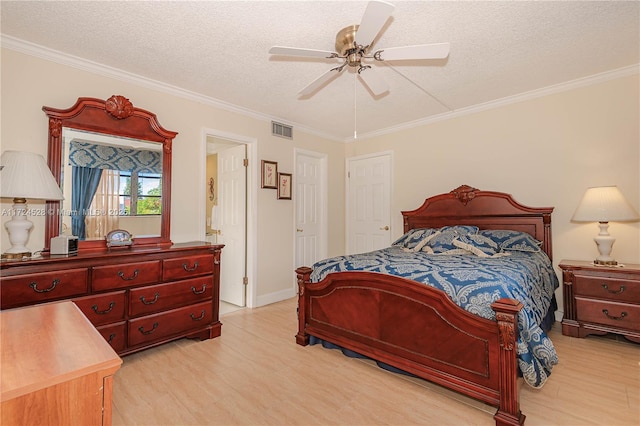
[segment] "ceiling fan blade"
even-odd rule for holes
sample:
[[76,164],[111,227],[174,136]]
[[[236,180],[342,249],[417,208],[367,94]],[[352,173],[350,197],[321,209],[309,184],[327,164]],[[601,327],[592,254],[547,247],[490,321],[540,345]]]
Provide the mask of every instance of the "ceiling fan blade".
[[381,77],[371,68],[363,69],[359,73],[359,77],[363,82],[370,90],[374,95],[379,95],[389,90],[389,87],[385,80]]
[[339,75],[343,68],[332,68],[317,78],[304,88],[298,92],[298,96],[305,96],[309,95],[313,93],[323,85]]
[[293,56],[313,57],[322,58],[333,58],[338,57],[337,53],[330,51],[312,49],[289,47],[277,46],[273,46],[269,51],[270,54],[278,55]]
[[374,55],[375,59],[384,61],[405,60],[436,59],[447,58],[450,48],[450,43],[438,43],[434,44],[429,44],[398,47],[378,50]]
[[394,5],[386,2],[377,0],[378,1],[370,1],[367,6],[356,34],[356,42],[366,47],[367,46],[372,44],[375,38],[393,11],[395,7]]

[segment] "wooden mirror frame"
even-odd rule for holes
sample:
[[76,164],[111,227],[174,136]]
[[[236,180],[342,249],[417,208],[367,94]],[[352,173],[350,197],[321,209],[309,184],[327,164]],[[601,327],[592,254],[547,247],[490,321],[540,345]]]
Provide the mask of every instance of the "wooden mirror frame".
[[[133,106],[129,99],[119,95],[113,95],[108,100],[80,97],[73,106],[67,109],[59,109],[43,106],[43,110],[49,118],[48,164],[57,182],[61,184],[63,146],[62,135],[63,127],[159,143],[163,144],[162,197],[162,212],[160,236],[134,238],[134,245],[145,245],[168,246],[172,244],[170,236],[172,141],[178,133],[164,129],[159,123],[155,114]],[[51,238],[59,235],[61,226],[60,209],[60,201],[47,201],[47,215],[45,225],[45,251],[49,251]],[[106,240],[79,241],[79,249],[97,249],[106,248]]]

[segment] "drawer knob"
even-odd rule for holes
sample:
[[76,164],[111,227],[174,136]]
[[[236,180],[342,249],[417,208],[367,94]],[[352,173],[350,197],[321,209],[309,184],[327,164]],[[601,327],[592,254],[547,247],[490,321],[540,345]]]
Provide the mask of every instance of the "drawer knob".
[[125,277],[123,271],[119,271],[118,274],[119,277],[124,280],[129,281],[135,279],[138,275],[138,269],[135,269],[132,276],[128,277]]
[[112,311],[112,310],[115,306],[116,302],[115,301],[111,301],[107,309],[102,311],[98,311],[98,307],[97,305],[93,305],[91,308],[95,313],[99,315],[106,314]]
[[154,322],[154,323],[151,330],[147,331],[144,331],[144,326],[139,327],[138,330],[141,333],[145,335],[149,335],[149,334],[153,333],[158,326],[159,324],[158,322]]
[[49,288],[45,289],[38,289],[37,286],[38,285],[35,281],[30,283],[30,287],[36,292],[39,293],[43,293],[52,291],[57,285],[60,281],[57,279],[52,280],[52,284]]
[[608,311],[607,309],[603,309],[602,311],[605,315],[608,318],[614,320],[621,320],[627,316],[627,312],[625,312],[623,311],[619,317],[609,315]]
[[200,317],[194,317],[196,316],[192,313],[191,312],[190,316],[193,321],[200,321],[205,318],[205,310],[202,310],[201,313]]
[[150,305],[156,303],[159,298],[159,293],[156,292],[154,296],[154,299],[152,300],[147,301],[144,296],[140,296],[140,298],[139,298],[143,304],[148,305]]
[[604,288],[604,290],[611,294],[621,294],[624,292],[625,288],[625,286],[623,285],[621,285],[619,290],[611,290],[609,289],[607,284],[604,283],[600,285]]
[[194,262],[194,266],[192,267],[188,267],[186,263],[183,263],[183,269],[187,272],[191,272],[196,270],[198,266],[198,261]]
[[192,293],[197,295],[202,294],[205,292],[207,286],[205,285],[207,284],[203,284],[202,286],[202,290],[198,291],[199,290],[196,290],[195,286],[192,286],[191,289]]

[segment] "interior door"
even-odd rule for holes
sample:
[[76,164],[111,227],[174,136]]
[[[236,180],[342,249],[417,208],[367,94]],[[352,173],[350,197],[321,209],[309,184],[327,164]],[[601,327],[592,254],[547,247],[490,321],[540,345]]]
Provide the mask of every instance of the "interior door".
[[322,154],[318,154],[298,152],[296,156],[296,171],[294,181],[295,191],[294,196],[296,220],[295,241],[295,266],[309,266],[326,256],[326,233],[325,220],[326,214],[325,189],[326,173],[325,168],[326,160]]
[[391,227],[390,219],[391,175],[391,154],[385,154],[378,155],[349,159],[347,164],[348,180],[348,192],[347,197],[348,219],[347,227],[348,231],[347,248],[347,253],[362,253],[390,246]]
[[218,153],[218,213],[216,218],[219,231],[217,242],[225,245],[222,254],[222,262],[220,276],[220,300],[239,306],[246,306],[246,287],[245,283],[246,271],[246,170],[245,162],[247,148],[243,143],[223,150]]

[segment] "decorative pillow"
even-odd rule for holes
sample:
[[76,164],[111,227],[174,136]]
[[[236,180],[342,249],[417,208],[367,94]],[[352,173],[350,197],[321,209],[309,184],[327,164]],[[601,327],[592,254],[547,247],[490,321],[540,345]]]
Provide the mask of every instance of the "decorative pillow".
[[492,240],[485,236],[477,234],[470,235],[465,235],[457,238],[452,241],[452,244],[456,247],[466,250],[480,257],[491,257],[499,252],[499,246]]
[[482,230],[477,233],[480,235],[486,236],[492,240],[499,246],[509,239],[520,236],[524,234],[530,235],[520,231],[508,230]]
[[440,228],[440,231],[451,231],[455,232],[459,235],[461,236],[471,234],[476,234],[479,232],[479,228],[477,226],[467,225],[456,225],[452,226],[447,226]]
[[534,252],[540,252],[541,250],[540,245],[541,247],[542,242],[537,240],[530,235],[531,234],[523,233],[521,235],[513,237],[503,242],[500,246],[501,251],[511,251]]
[[[406,233],[393,243],[392,245],[398,245],[407,251],[419,251],[426,242],[421,244],[421,242],[430,236],[434,234],[437,230],[430,228],[420,228],[411,230]],[[420,244],[419,248],[415,248]]]
[[474,226],[464,226],[447,226],[440,228],[439,233],[432,238],[430,240],[423,249],[423,251],[427,251],[434,254],[443,253],[453,250],[459,249],[453,244],[453,240],[459,237],[467,235],[472,235],[478,232],[478,227]]

